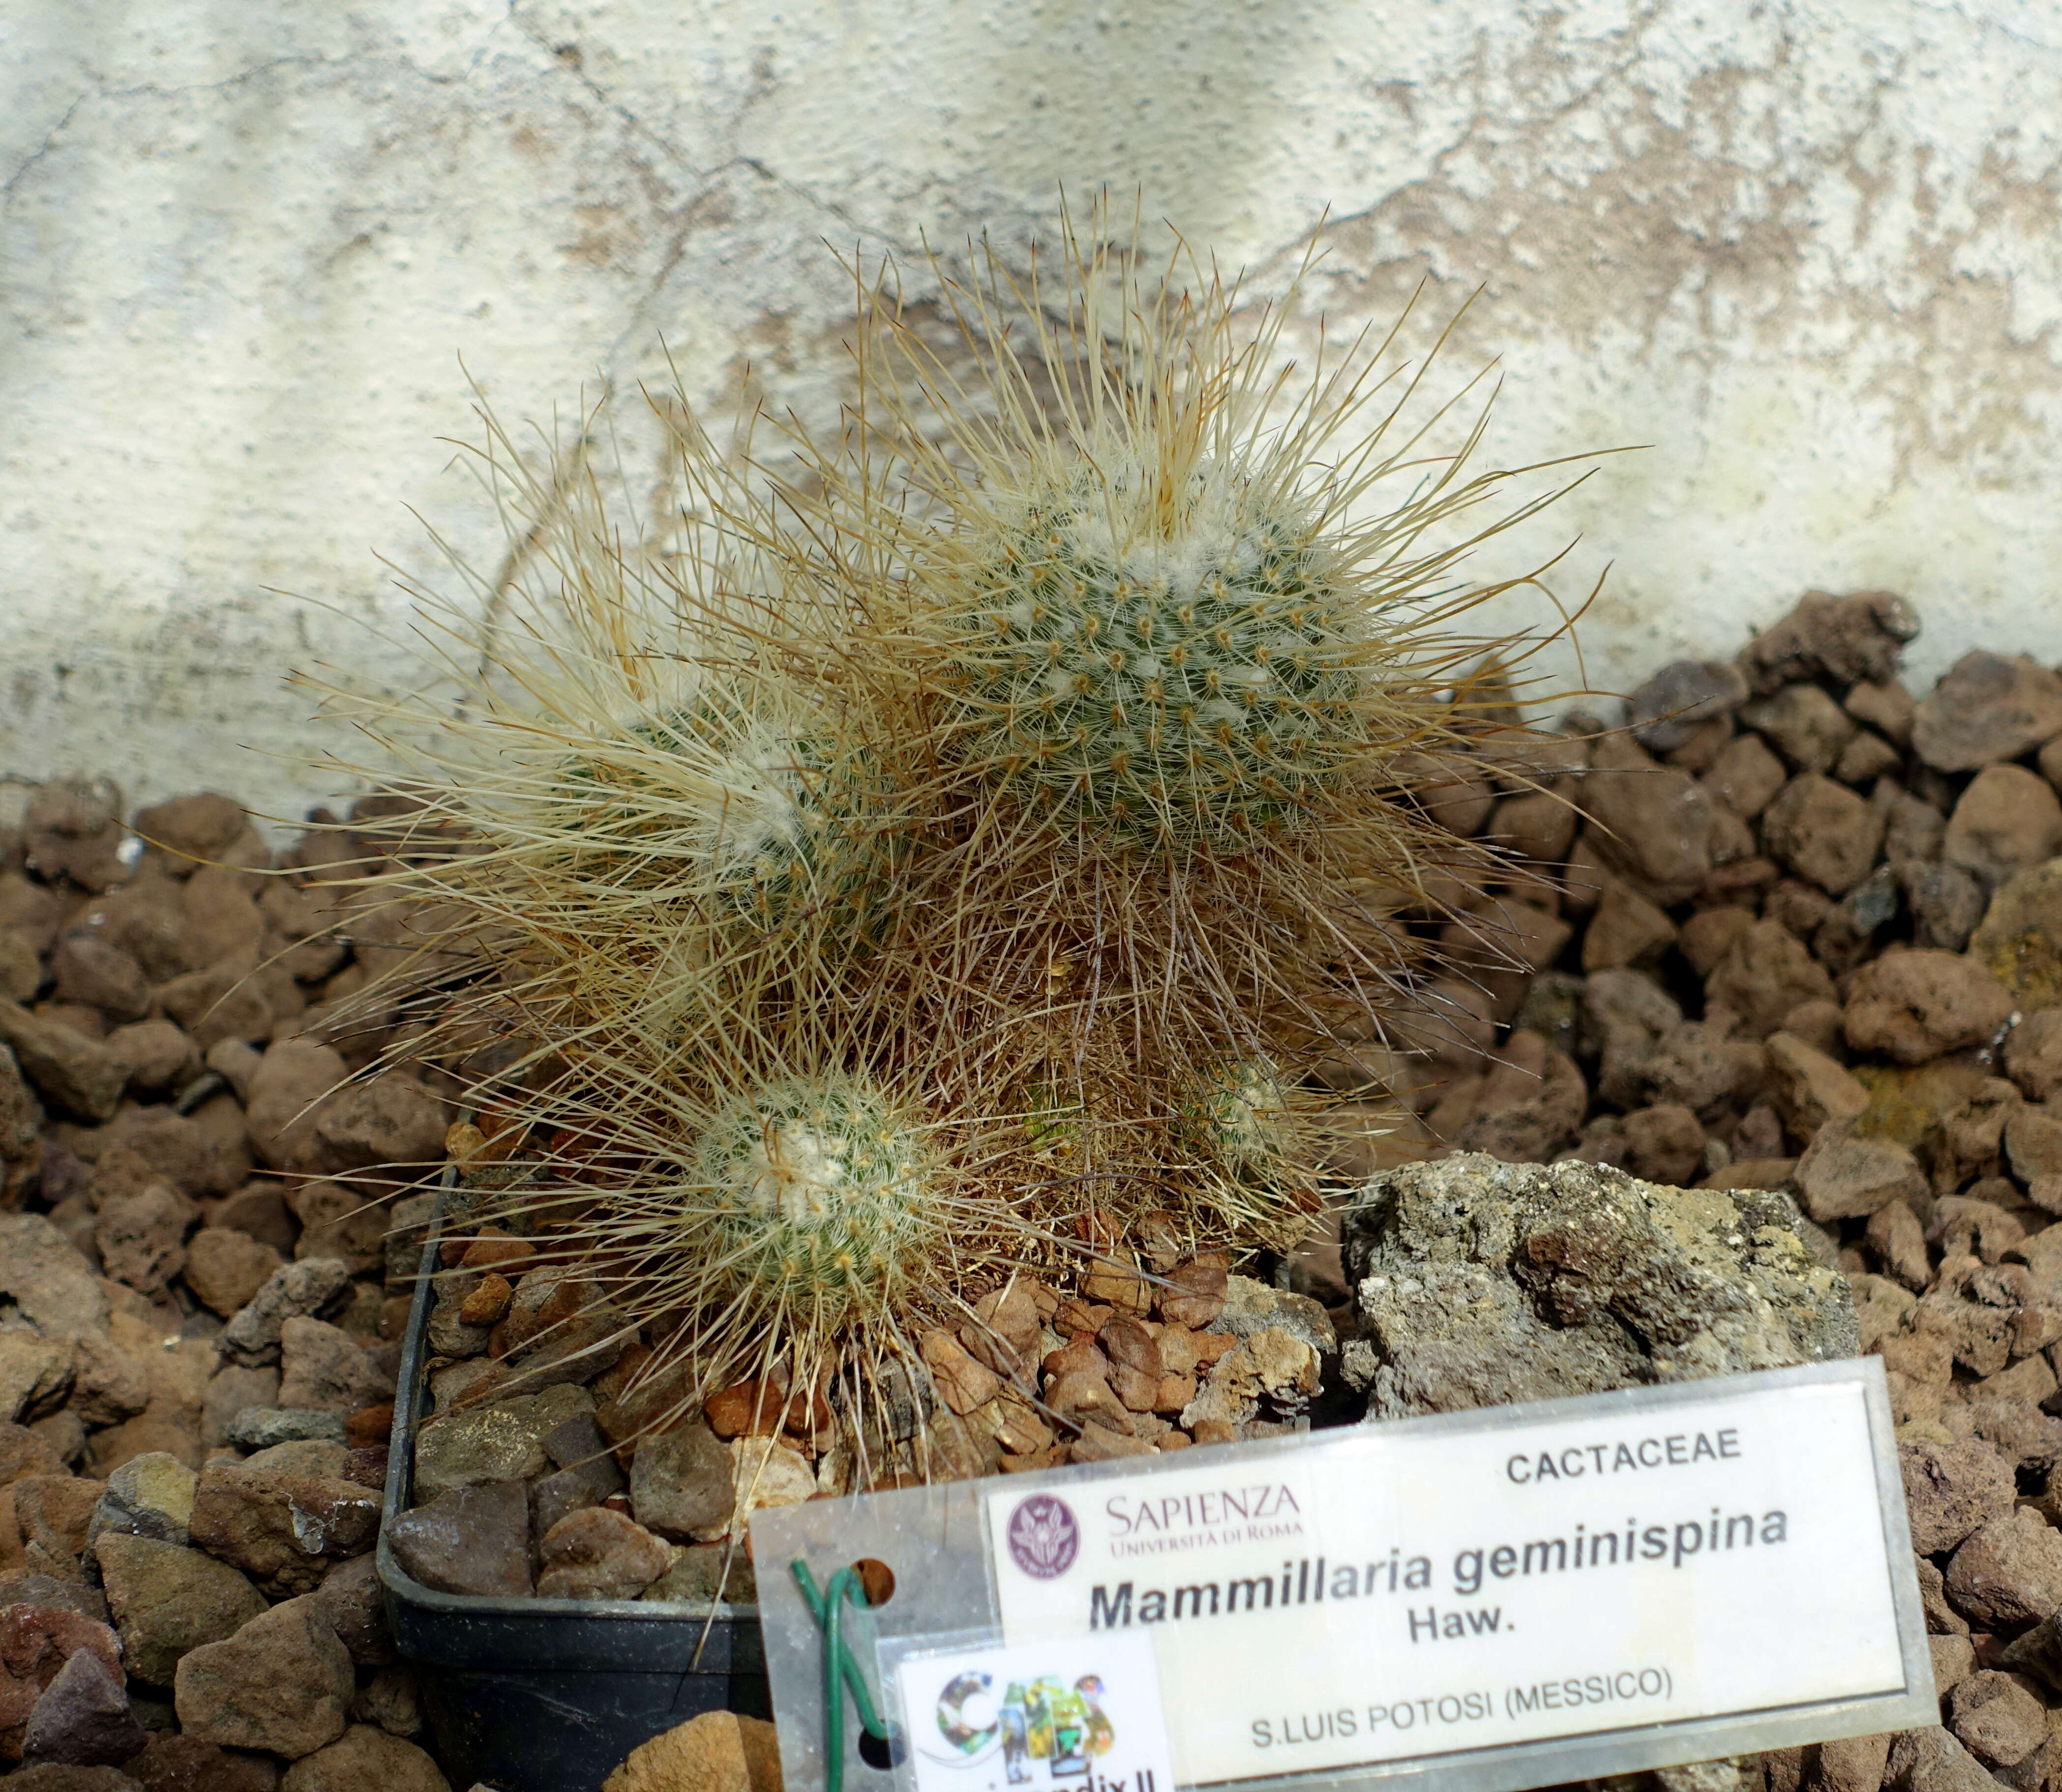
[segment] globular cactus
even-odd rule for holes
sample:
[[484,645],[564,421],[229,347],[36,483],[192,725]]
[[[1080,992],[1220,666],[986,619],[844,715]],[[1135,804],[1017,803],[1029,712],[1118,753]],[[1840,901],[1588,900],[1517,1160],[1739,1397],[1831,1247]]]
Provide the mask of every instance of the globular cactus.
[[746,1090],[707,1117],[678,1190],[662,1195],[656,1217],[660,1237],[697,1212],[705,1236],[692,1241],[716,1288],[764,1312],[787,1309],[830,1330],[889,1311],[897,1299],[929,1284],[953,1216],[934,1151],[921,1126],[873,1082],[840,1071],[784,1077]]
[[954,653],[943,684],[953,751],[1018,803],[1068,831],[1093,832],[1120,848],[1136,844],[1234,855],[1310,824],[1322,799],[1333,804],[1367,744],[1359,705],[1367,692],[1363,595],[1312,515],[1230,459],[1206,458],[1185,471],[1138,459],[1130,444],[1110,443],[1103,455],[1037,467],[1017,495],[995,498],[965,555],[961,587],[932,624]]

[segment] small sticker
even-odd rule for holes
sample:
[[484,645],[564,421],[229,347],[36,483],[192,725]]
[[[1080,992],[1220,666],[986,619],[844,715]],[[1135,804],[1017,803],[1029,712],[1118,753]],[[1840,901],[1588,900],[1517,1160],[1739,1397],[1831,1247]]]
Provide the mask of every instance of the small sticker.
[[915,1792],[1175,1792],[1151,1634],[1134,1630],[905,1657],[897,1670]]

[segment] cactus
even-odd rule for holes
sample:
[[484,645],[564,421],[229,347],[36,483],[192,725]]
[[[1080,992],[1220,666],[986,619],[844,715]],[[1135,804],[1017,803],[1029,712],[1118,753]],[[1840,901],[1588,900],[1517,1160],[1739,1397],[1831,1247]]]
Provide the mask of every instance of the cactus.
[[1463,584],[1461,556],[1545,499],[1478,527],[1467,515],[1526,469],[1466,474],[1479,423],[1440,454],[1399,418],[1422,372],[1372,411],[1389,343],[1354,344],[1294,387],[1280,366],[1281,311],[1243,316],[1237,291],[1189,264],[1149,292],[1122,247],[1081,251],[1070,231],[1060,289],[944,281],[981,375],[971,399],[882,288],[861,323],[860,369],[880,403],[768,497],[728,471],[676,407],[678,458],[701,496],[687,551],[625,545],[592,481],[511,470],[491,434],[489,465],[516,479],[520,538],[544,567],[487,627],[448,607],[459,698],[373,716],[376,732],[414,748],[433,808],[466,847],[383,880],[451,905],[427,952],[465,946],[482,972],[420,1052],[518,1037],[516,1116],[549,1145],[507,1213],[541,1217],[700,1387],[748,1367],[799,1377],[902,1358],[925,1327],[962,1321],[969,1273],[1064,1264],[1069,1245],[1149,1223],[1194,1242],[1290,1249],[1307,1227],[1330,1129],[1316,1071],[1348,1044],[1377,1040],[1422,979],[1434,871],[1488,876],[1494,855],[1443,830],[1413,793],[1464,773],[1482,727],[1500,726],[1512,645],[1456,631],[1470,607],[1523,581]]
[[1069,831],[1093,832],[1119,847],[1144,844],[1232,855],[1310,824],[1319,796],[1330,801],[1364,749],[1362,594],[1339,578],[1314,518],[1253,485],[1236,462],[1209,461],[1189,471],[1178,501],[1168,503],[1158,467],[1134,457],[1098,475],[1054,467],[1050,490],[1027,494],[989,524],[989,538],[973,551],[966,597],[939,619],[961,651],[945,695],[956,751],[1014,800]]

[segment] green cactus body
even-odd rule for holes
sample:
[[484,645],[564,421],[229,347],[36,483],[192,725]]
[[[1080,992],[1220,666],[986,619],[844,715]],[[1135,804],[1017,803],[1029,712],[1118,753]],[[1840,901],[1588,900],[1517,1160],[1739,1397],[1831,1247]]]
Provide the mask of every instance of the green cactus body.
[[924,1280],[926,1261],[940,1247],[944,1210],[933,1187],[936,1171],[921,1133],[869,1083],[841,1074],[777,1080],[736,1098],[712,1117],[693,1153],[692,1201],[713,1233],[708,1257],[728,1283],[761,1304],[814,1312],[833,1325],[840,1313],[877,1310],[899,1286]]
[[878,909],[879,888],[891,868],[886,781],[863,752],[843,750],[819,728],[750,715],[740,707],[708,700],[629,724],[621,750],[582,758],[562,792],[578,808],[574,832],[585,855],[601,854],[602,876],[614,885],[676,890],[704,900],[710,918],[772,932],[807,916],[865,931]]
[[1221,1066],[1215,1073],[1199,1080],[1183,1110],[1184,1129],[1194,1144],[1227,1173],[1250,1178],[1263,1174],[1279,1164],[1286,1142],[1286,1100],[1274,1067],[1264,1059],[1248,1059]]
[[948,685],[961,752],[1033,812],[1133,844],[1238,855],[1302,826],[1314,804],[1338,792],[1365,740],[1360,714],[1366,647],[1354,596],[1328,579],[1330,557],[1292,504],[1255,495],[1234,466],[1220,459],[1195,471],[1171,527],[1159,518],[1153,469],[1133,463],[1106,479],[1085,467],[1033,496],[975,552],[972,590],[948,622],[957,672]]

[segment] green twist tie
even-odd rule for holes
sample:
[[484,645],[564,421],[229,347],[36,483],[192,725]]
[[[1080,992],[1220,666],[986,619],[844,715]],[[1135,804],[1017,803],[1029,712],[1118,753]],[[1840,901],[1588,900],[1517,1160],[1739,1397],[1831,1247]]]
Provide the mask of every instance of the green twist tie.
[[790,1572],[824,1638],[825,1792],[842,1792],[844,1739],[843,1696],[848,1690],[865,1732],[881,1742],[888,1741],[889,1728],[880,1714],[858,1664],[842,1633],[842,1610],[848,1601],[864,1610],[869,1604],[857,1570],[847,1565],[835,1571],[824,1590],[820,1593],[807,1563],[799,1557],[791,1561]]

